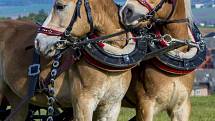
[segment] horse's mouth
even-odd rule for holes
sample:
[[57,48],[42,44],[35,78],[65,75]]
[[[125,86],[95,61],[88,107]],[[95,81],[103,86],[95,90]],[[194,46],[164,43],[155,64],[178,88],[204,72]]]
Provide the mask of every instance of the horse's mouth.
[[136,20],[126,25],[127,26],[131,28],[143,28],[148,27],[148,29],[151,24],[151,22],[147,20],[144,20],[140,21]]
[[140,28],[149,27],[151,24],[151,22],[147,20],[143,20],[145,21],[141,21],[135,26]]

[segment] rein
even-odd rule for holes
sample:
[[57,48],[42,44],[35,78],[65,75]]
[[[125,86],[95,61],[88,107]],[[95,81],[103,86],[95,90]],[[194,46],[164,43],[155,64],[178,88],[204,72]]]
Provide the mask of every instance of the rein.
[[[122,31],[106,35],[98,37],[91,39],[86,38],[82,39],[78,39],[73,37],[68,37],[65,42],[65,40],[60,41],[56,43],[56,47],[58,47],[58,43],[59,44],[63,42],[64,45],[69,46],[80,48],[81,47],[88,44],[97,43],[105,40],[106,39],[112,38],[120,35],[125,34],[130,31],[128,30],[124,30],[126,31]],[[64,32],[62,32],[48,28],[44,27],[39,27],[38,32],[38,33],[42,33],[50,36],[63,36],[64,34]],[[59,47],[58,49],[60,49]]]

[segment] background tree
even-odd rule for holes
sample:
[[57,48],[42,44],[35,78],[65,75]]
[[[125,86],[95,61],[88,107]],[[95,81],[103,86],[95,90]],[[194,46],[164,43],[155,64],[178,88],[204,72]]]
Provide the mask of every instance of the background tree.
[[37,13],[31,13],[27,16],[22,16],[24,17],[20,16],[16,19],[18,20],[31,21],[32,21],[36,23],[43,23],[47,17],[48,16],[46,12],[45,14],[45,12],[43,9],[41,10]]

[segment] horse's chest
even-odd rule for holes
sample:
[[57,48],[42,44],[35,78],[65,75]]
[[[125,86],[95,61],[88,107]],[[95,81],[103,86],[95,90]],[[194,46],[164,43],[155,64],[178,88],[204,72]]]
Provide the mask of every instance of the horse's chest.
[[124,96],[126,92],[129,85],[127,84],[130,84],[126,82],[128,82],[127,80],[122,78],[121,79],[117,78],[119,79],[115,78],[113,78],[109,80],[109,84],[108,85],[109,87],[104,94],[103,99],[101,100],[111,102],[116,102],[120,100],[122,100],[122,99]]

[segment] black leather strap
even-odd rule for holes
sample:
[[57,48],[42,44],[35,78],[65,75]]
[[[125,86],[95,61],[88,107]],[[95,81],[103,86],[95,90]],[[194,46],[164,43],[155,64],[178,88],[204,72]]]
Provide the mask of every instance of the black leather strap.
[[28,82],[29,80],[28,92],[26,96],[20,101],[16,107],[5,120],[6,121],[10,121],[13,116],[19,111],[21,107],[29,101],[34,95],[35,90],[36,86],[37,83],[39,79],[40,69],[40,55],[35,51],[37,50],[34,50],[33,55],[33,60],[32,65],[29,66],[28,73]]
[[28,95],[29,97],[33,97],[34,96],[34,92],[36,88],[36,86],[39,80],[40,70],[40,56],[34,49],[33,56],[33,60],[32,65],[29,66],[28,73],[28,79],[29,83],[28,90]]
[[75,22],[77,19],[77,17],[80,17],[80,9],[82,4],[82,0],[78,0],[76,4],[76,7],[73,15],[71,19],[70,23],[66,29],[64,33],[64,37],[66,38],[70,37],[70,34],[73,28],[73,26]]
[[[82,0],[78,0],[76,4],[76,7],[73,15],[71,19],[70,23],[66,29],[63,35],[63,38],[70,40],[71,40],[71,35],[70,35],[73,28],[74,24],[79,16],[80,17],[81,17],[80,12],[81,7],[82,3]],[[89,0],[84,0],[84,5],[86,10],[88,22],[90,25],[90,32],[93,32],[94,27],[93,26],[93,21],[92,14],[89,2]]]
[[167,20],[159,19],[155,19],[154,23],[157,25],[164,25],[174,23],[189,23],[190,22],[188,18],[184,18],[186,19],[181,19]]
[[90,30],[92,33],[94,28],[93,25],[93,21],[92,14],[89,2],[89,0],[85,0],[84,4],[85,2],[85,7],[88,19],[88,23],[90,24]]
[[162,0],[154,9],[147,14],[149,16],[154,16],[157,11],[161,9],[163,5],[167,0]]

